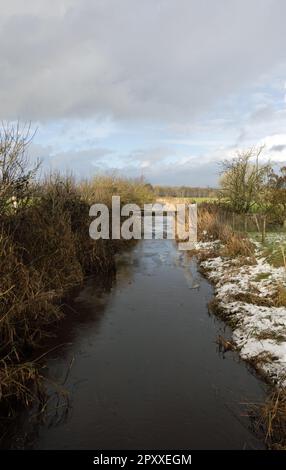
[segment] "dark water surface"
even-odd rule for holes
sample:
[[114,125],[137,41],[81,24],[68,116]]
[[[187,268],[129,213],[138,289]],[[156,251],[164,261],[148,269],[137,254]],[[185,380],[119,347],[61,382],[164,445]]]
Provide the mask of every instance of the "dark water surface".
[[59,383],[63,383],[70,396],[70,409],[66,416],[62,408],[63,399],[51,400],[45,423],[39,425],[34,418],[23,417],[14,439],[14,446],[44,449],[145,449],[229,449],[262,448],[263,444],[252,434],[243,403],[261,401],[265,396],[263,385],[232,352],[222,355],[218,350],[216,339],[219,334],[228,335],[221,322],[208,314],[207,303],[212,297],[212,287],[197,271],[196,262],[178,250],[173,242],[168,240],[140,241],[132,250],[118,257],[116,278],[110,287],[100,286],[98,280],[90,279],[71,304],[70,316],[61,324],[56,344],[60,341],[64,345],[49,355],[48,363],[49,375]]

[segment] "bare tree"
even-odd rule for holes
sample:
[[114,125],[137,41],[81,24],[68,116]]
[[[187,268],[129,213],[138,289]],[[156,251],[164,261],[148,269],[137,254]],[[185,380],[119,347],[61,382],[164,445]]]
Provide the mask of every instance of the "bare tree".
[[282,223],[286,226],[286,167],[283,165],[278,173],[272,170],[269,177],[268,191],[268,195],[269,211],[273,220]]
[[269,164],[259,165],[259,157],[264,147],[254,148],[256,147],[238,153],[232,160],[226,160],[222,162],[222,169],[220,182],[221,188],[221,195],[234,211],[240,213],[248,213],[254,205],[261,206],[265,200],[265,193],[267,186],[267,180],[271,169]]
[[39,161],[32,165],[29,159],[27,151],[33,139],[36,131],[32,132],[30,123],[21,127],[19,121],[15,124],[8,124],[2,123],[0,130],[0,207],[1,213],[11,209],[11,207],[21,207],[28,202],[30,190],[30,183],[36,173],[39,166]]

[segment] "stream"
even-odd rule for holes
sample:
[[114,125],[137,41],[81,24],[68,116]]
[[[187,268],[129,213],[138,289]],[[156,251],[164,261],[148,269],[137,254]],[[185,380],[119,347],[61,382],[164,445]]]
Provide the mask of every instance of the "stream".
[[65,407],[66,398],[54,392],[54,386],[50,385],[51,398],[45,419],[39,422],[35,413],[24,413],[17,424],[11,448],[55,449],[264,449],[263,441],[259,440],[251,430],[251,421],[246,412],[246,403],[262,402],[266,395],[266,387],[233,352],[221,353],[216,342],[218,335],[229,337],[230,333],[225,324],[208,312],[208,303],[213,295],[213,288],[197,269],[196,259],[179,250],[172,240],[140,240],[133,248],[117,256],[117,271],[115,279],[104,282],[95,277],[89,278],[67,307],[66,317],[58,327],[57,338],[51,340],[51,345],[62,344],[47,356],[48,376],[69,393],[69,406]]

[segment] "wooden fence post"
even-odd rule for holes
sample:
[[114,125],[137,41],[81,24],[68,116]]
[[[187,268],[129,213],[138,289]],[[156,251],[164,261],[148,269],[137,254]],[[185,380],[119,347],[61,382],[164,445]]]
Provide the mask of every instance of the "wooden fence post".
[[262,243],[266,242],[265,241],[266,235],[266,215],[264,215],[263,218],[262,233]]

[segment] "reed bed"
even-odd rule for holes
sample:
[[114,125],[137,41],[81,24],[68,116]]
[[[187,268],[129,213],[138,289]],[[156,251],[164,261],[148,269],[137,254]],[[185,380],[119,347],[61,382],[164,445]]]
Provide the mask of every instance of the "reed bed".
[[19,403],[29,407],[35,400],[39,400],[42,378],[38,364],[28,360],[38,348],[43,347],[52,324],[59,321],[63,315],[60,305],[60,299],[69,292],[71,288],[82,283],[84,277],[92,273],[107,274],[115,270],[114,254],[126,244],[120,240],[92,240],[89,235],[89,226],[91,221],[89,210],[91,204],[101,202],[111,205],[111,195],[120,195],[123,203],[129,202],[141,204],[150,200],[151,196],[150,191],[143,183],[112,177],[102,177],[76,184],[73,178],[57,175],[50,176],[41,182],[29,181],[29,192],[25,192],[25,205],[14,206],[7,197],[1,206],[5,208],[0,217],[0,276],[1,280],[0,299],[0,404],[2,416],[13,413]]

